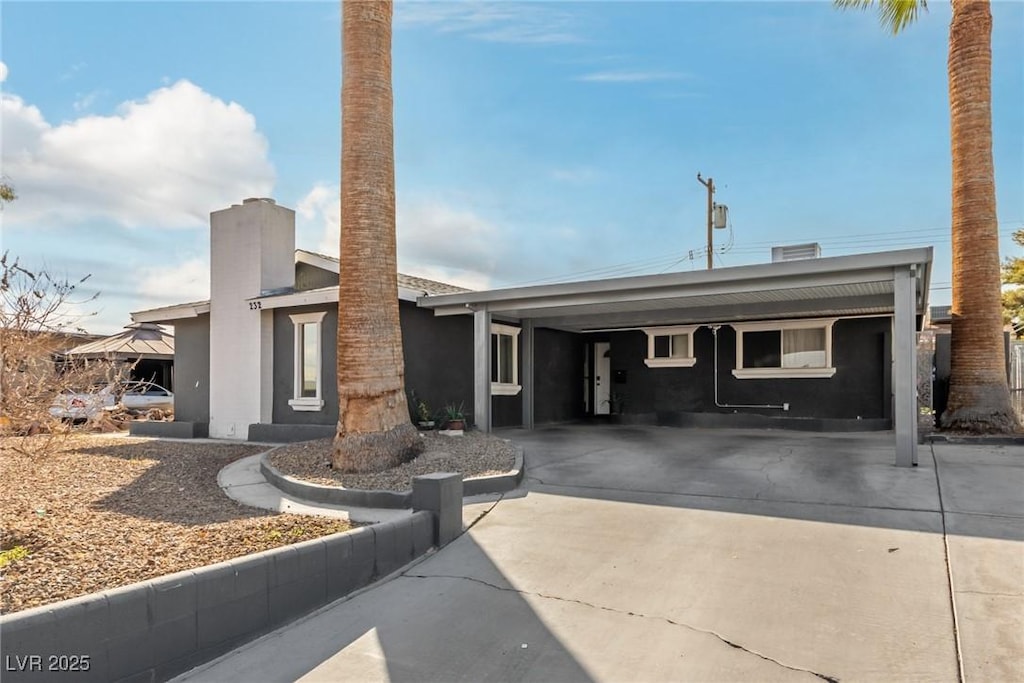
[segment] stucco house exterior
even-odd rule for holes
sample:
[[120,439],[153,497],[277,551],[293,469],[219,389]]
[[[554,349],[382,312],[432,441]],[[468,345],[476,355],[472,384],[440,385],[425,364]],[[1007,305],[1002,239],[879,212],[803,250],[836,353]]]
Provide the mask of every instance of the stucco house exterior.
[[[434,406],[465,401],[477,428],[520,426],[591,418],[672,425],[725,425],[840,430],[895,429],[897,464],[916,462],[917,425],[915,339],[927,307],[932,251],[924,248],[696,271],[473,292],[420,278],[398,275],[407,388]],[[133,431],[166,430],[182,435],[284,441],[332,435],[337,416],[334,345],[338,304],[337,259],[294,248],[294,212],[266,199],[251,199],[211,215],[211,300],[133,313],[134,321],[175,325],[176,423],[133,426]]]

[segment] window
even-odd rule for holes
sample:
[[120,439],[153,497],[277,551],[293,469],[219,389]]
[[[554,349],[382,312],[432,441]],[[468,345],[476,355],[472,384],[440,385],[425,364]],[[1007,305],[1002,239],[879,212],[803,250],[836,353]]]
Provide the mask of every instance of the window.
[[773,377],[792,378],[828,378],[833,376],[837,370],[832,366],[832,329],[836,319],[814,319],[755,323],[738,323],[732,325],[737,332],[736,365],[733,375],[740,379]]
[[516,395],[522,390],[519,381],[518,354],[518,338],[521,328],[499,324],[492,324],[491,329],[491,395]]
[[647,356],[644,361],[648,367],[692,367],[696,361],[693,353],[692,336],[696,326],[679,327],[669,327],[643,328],[648,337],[648,345]]
[[322,398],[322,348],[321,339],[322,321],[327,312],[290,315],[294,328],[294,384],[293,397],[288,403],[295,411],[318,411],[322,409],[324,402]]

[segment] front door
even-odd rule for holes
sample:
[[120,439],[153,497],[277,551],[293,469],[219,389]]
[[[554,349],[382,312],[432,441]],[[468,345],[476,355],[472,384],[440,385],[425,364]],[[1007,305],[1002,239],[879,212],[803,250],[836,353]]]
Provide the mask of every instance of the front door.
[[594,342],[594,351],[593,377],[594,385],[594,400],[593,411],[594,415],[611,414],[611,372],[610,343],[606,342]]

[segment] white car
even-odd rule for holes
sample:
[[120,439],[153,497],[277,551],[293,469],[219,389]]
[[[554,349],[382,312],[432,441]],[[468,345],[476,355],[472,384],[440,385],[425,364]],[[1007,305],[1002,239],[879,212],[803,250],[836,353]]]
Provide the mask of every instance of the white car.
[[56,396],[49,409],[50,415],[56,418],[74,421],[85,420],[105,410],[111,410],[115,407],[117,402],[113,386],[96,387],[91,391],[78,391],[68,388]]
[[143,412],[153,409],[159,409],[167,411],[173,411],[174,405],[174,394],[160,385],[150,382],[126,382],[121,389],[120,403],[126,409]]
[[130,381],[95,387],[90,391],[77,391],[69,389],[56,396],[48,412],[54,417],[74,421],[85,420],[90,418],[104,410],[110,411],[120,405],[129,410],[143,412],[153,409],[173,411],[174,401],[173,393],[161,386],[151,382]]

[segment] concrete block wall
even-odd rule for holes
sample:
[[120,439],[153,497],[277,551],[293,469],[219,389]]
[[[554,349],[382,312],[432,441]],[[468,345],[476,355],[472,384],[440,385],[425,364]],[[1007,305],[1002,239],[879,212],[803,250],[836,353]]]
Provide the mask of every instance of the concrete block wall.
[[[211,659],[395,571],[439,544],[435,529],[437,512],[422,510],[401,519],[280,548],[83,597],[0,617],[0,678],[6,683],[22,681],[162,681]],[[443,512],[446,519],[461,513],[461,494],[456,505]]]

